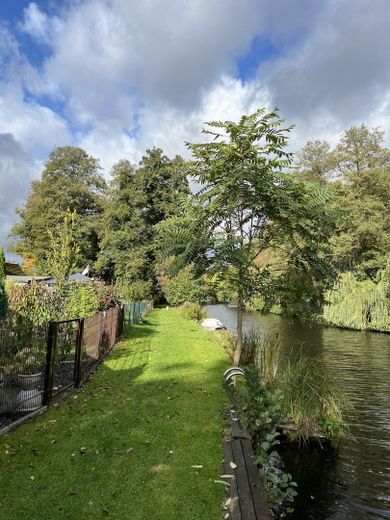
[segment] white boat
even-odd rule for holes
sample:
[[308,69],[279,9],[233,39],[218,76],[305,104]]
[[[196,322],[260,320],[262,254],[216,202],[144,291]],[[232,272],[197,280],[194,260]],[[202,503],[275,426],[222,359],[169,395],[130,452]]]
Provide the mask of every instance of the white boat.
[[213,318],[207,318],[201,323],[202,327],[207,329],[210,330],[226,330],[226,328],[220,320]]

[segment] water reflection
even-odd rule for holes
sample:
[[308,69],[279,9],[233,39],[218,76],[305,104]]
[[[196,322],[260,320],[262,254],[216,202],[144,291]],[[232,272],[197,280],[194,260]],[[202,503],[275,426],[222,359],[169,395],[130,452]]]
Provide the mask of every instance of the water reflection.
[[[350,406],[346,413],[350,428],[350,436],[342,444],[337,452],[314,449],[300,453],[288,451],[285,455],[286,464],[298,483],[300,493],[295,506],[294,519],[325,520],[390,518],[390,335],[374,333],[364,333],[314,325],[310,326],[297,320],[290,321],[275,315],[262,316],[254,312],[245,312],[244,325],[246,329],[255,326],[268,333],[279,332],[282,344],[282,359],[287,359],[292,353],[300,351],[306,356],[316,358],[329,370],[348,398]],[[236,309],[220,305],[207,306],[210,317],[219,318],[229,329],[234,330],[236,325]]]

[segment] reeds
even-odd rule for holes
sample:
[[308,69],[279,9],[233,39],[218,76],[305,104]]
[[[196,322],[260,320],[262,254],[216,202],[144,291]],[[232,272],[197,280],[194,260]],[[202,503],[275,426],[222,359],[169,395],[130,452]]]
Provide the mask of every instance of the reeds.
[[287,421],[293,424],[295,428],[289,430],[289,436],[296,439],[301,443],[306,443],[311,439],[324,437],[330,440],[336,440],[341,437],[346,427],[342,414],[342,408],[345,403],[341,393],[331,381],[325,369],[316,362],[299,355],[288,361],[280,376],[280,387],[282,391],[283,399],[282,404]]
[[247,332],[244,337],[241,364],[245,366],[255,366],[259,372],[262,383],[270,390],[280,391],[283,397],[281,402],[285,424],[289,437],[296,440],[302,444],[306,443],[311,439],[321,439],[336,440],[343,435],[346,427],[342,414],[345,401],[340,390],[333,384],[324,367],[316,361],[306,358],[301,352],[297,354],[282,368],[280,363],[281,341],[279,334],[267,335],[255,328]]

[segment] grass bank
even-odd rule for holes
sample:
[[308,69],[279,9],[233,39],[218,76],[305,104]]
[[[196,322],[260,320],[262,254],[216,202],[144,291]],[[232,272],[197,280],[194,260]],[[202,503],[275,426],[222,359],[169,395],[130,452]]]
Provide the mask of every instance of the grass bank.
[[180,318],[177,309],[159,309],[148,315],[147,323],[130,328],[90,382],[77,394],[37,419],[0,440],[0,518],[9,520],[98,519],[103,518],[140,520],[144,519],[211,520],[220,518],[220,506],[224,490],[216,482],[220,462],[223,422],[220,414],[226,402],[220,382],[223,371],[228,365],[227,357],[218,342],[205,334],[196,323]]

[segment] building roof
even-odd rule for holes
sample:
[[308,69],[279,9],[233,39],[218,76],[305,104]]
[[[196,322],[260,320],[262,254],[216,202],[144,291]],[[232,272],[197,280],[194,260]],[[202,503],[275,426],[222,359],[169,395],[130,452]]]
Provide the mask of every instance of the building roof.
[[29,276],[23,275],[25,276],[11,275],[7,275],[5,280],[13,281],[11,282],[25,284],[29,283],[33,281],[46,281],[50,279],[50,277],[48,276]]
[[[84,282],[91,282],[94,280],[93,279],[81,273],[72,273],[68,278],[69,281]],[[56,279],[52,277],[49,277],[44,279],[49,285],[55,285],[56,283]]]

